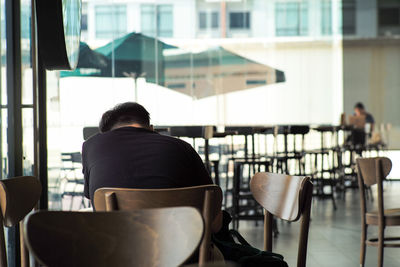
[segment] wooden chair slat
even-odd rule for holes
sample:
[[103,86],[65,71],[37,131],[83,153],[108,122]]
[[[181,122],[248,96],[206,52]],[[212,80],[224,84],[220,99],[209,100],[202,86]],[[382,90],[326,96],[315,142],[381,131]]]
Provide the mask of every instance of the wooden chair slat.
[[115,210],[130,210],[146,208],[174,207],[179,206],[191,206],[203,211],[204,197],[205,191],[210,190],[214,192],[215,198],[213,202],[211,214],[212,220],[217,216],[221,209],[222,201],[222,192],[219,186],[213,185],[204,185],[202,186],[187,187],[181,188],[159,189],[148,189],[114,188],[101,188],[96,191],[94,197],[94,206],[97,211],[106,211],[106,194],[114,193],[117,207]]

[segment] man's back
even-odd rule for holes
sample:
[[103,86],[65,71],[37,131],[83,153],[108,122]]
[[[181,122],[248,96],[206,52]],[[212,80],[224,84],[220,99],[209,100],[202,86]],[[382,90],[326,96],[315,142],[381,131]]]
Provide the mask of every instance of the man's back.
[[189,144],[181,140],[172,137],[164,136],[149,130],[143,128],[127,127],[123,127],[101,134],[99,134],[91,138],[84,143],[82,155],[83,161],[83,168],[85,179],[85,196],[92,199],[96,189],[103,187],[146,188],[171,188],[211,184],[212,181],[205,168],[199,156]]

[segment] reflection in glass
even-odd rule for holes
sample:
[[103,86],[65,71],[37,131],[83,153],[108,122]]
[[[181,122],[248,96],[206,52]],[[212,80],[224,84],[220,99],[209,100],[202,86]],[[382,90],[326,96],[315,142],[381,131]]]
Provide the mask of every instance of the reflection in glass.
[[101,39],[108,39],[117,38],[122,36],[127,33],[127,22],[126,5],[98,5],[95,9],[95,16],[96,22],[95,26],[96,30],[96,38]]
[[21,67],[22,83],[22,104],[26,106],[22,108],[22,135],[23,141],[22,145],[23,153],[23,175],[33,175],[34,153],[34,143],[33,106],[33,76],[31,58],[31,0],[21,0],[21,47],[22,63]]
[[0,123],[1,121],[0,128],[0,179],[4,179],[8,176],[8,172],[7,135],[7,127],[8,123],[7,116],[7,100],[6,77],[6,66],[7,68],[6,59],[6,29],[5,6],[5,0],[0,0],[0,29],[1,33],[0,37],[0,55],[1,53],[0,62]]
[[250,13],[248,12],[230,12],[229,17],[230,24],[229,24],[231,29],[249,29],[250,27]]
[[384,36],[389,36],[400,35],[400,1],[378,1],[378,19],[379,35]]
[[325,1],[321,1],[321,34],[324,35],[331,35],[332,33],[332,4],[330,0],[323,0]]
[[141,32],[146,35],[153,37],[173,37],[173,10],[172,5],[161,5],[141,4]]
[[275,8],[276,36],[300,36],[308,34],[308,4],[305,2],[277,2]]
[[356,15],[357,17],[356,10],[356,1],[354,0],[344,0],[340,3],[342,3],[342,17],[340,21],[342,22],[342,34],[345,35],[351,35],[356,34]]
[[80,35],[81,23],[81,0],[62,0],[63,10],[63,19],[64,29],[65,43],[67,55],[71,69],[75,68],[78,62],[79,50]]
[[[86,32],[84,41],[92,51],[102,54],[106,59],[104,64],[99,61],[93,69],[83,68],[69,74],[54,72],[48,73],[48,84],[49,106],[53,108],[49,115],[49,159],[53,181],[60,180],[63,153],[75,153],[80,151],[83,140],[83,128],[97,125],[102,112],[120,102],[137,100],[150,110],[154,125],[215,125],[219,126],[240,124],[246,125],[295,124],[335,124],[344,110],[362,97],[369,98],[368,94],[360,94],[370,82],[362,79],[372,69],[371,78],[377,77],[377,87],[388,86],[387,93],[382,98],[395,93],[398,88],[390,87],[385,79],[390,76],[391,84],[398,84],[393,77],[398,77],[398,55],[389,53],[379,59],[365,51],[357,58],[352,49],[359,50],[357,42],[365,44],[359,31],[369,32],[371,51],[381,51],[372,44],[379,41],[376,34],[365,25],[357,25],[357,21],[373,21],[378,9],[359,5],[365,1],[344,0],[302,1],[298,0],[272,1],[259,0],[245,1],[139,1],[114,0],[106,5],[97,1],[84,1],[87,5],[87,25],[82,25]],[[396,27],[387,25],[396,21],[381,21],[380,34],[391,32],[395,33]],[[66,202],[58,191],[54,189],[55,200]],[[343,89],[360,81],[355,91]],[[354,41],[351,47],[344,47],[342,38],[349,42]],[[388,70],[384,76],[377,76],[380,70]],[[77,195],[75,209],[81,204]],[[368,64],[354,64],[370,60]],[[386,64],[384,60],[390,61],[390,67]],[[351,35],[349,40],[342,35]]]

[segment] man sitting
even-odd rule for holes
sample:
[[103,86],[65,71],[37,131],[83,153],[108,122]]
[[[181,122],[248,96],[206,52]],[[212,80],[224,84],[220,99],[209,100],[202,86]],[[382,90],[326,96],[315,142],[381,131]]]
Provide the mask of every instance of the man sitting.
[[104,113],[99,124],[100,133],[90,138],[83,144],[82,155],[83,172],[85,180],[84,191],[85,196],[93,201],[94,192],[99,188],[109,187],[151,189],[162,188],[174,188],[204,185],[213,183],[201,159],[191,145],[177,138],[161,135],[155,132],[150,124],[150,117],[148,111],[138,103],[128,102],[119,105]]

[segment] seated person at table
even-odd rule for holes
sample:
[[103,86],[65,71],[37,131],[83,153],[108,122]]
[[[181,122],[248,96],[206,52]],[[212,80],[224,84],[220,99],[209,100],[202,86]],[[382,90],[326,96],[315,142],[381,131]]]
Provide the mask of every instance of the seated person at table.
[[186,142],[176,138],[155,133],[150,123],[150,117],[148,111],[138,103],[128,102],[119,105],[104,113],[99,124],[100,133],[90,138],[83,144],[82,155],[83,172],[85,180],[84,191],[85,196],[93,201],[94,192],[99,188],[104,187],[137,188],[145,189],[174,188],[213,184],[211,179],[201,159],[191,145]]
[[357,118],[365,117],[365,123],[370,125],[370,133],[373,132],[374,126],[374,119],[372,115],[366,111],[365,107],[364,107],[363,103],[359,102],[354,106],[354,116]]
[[372,115],[366,112],[364,105],[360,102],[358,102],[354,107],[354,115],[350,117],[350,125],[354,125],[354,129],[350,137],[353,144],[356,145],[365,145],[366,138],[366,134],[370,135],[372,133],[374,125],[374,119]]

